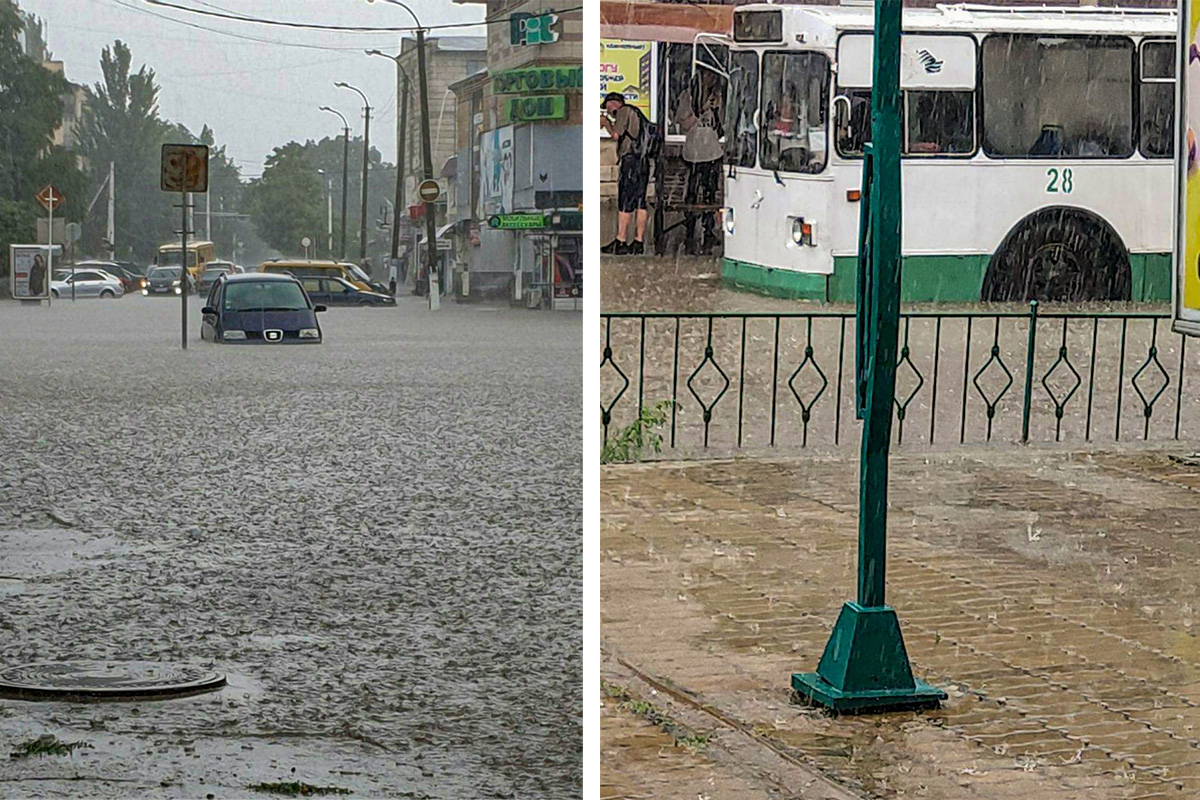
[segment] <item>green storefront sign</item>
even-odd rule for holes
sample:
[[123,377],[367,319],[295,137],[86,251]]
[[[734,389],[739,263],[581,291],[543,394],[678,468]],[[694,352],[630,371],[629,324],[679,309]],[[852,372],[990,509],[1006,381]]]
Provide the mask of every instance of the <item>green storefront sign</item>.
[[564,119],[566,115],[566,97],[562,95],[537,95],[535,96],[511,97],[504,97],[499,109],[500,125],[536,120],[545,120]]
[[551,30],[558,21],[558,16],[553,13],[537,15],[521,12],[510,15],[510,40],[512,45],[534,45],[552,43],[556,42],[559,37],[558,31]]
[[551,66],[509,70],[496,73],[493,77],[493,89],[496,94],[514,94],[527,92],[574,91],[583,91],[583,68],[579,66]]
[[489,219],[488,226],[493,229],[509,230],[524,229],[539,229],[545,227],[545,215],[540,213],[515,213],[511,214],[492,215]]

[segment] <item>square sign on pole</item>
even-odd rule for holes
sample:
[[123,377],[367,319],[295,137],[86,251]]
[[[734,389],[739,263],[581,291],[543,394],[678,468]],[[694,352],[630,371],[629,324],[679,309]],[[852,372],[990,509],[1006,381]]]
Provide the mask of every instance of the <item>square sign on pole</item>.
[[208,145],[163,144],[161,152],[161,164],[160,187],[163,192],[186,193],[202,193],[208,190]]

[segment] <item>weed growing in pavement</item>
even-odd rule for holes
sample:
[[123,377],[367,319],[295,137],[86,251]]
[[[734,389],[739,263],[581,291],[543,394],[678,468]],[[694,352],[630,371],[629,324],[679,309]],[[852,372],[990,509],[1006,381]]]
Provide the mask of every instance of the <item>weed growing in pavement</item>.
[[663,437],[655,430],[665,424],[675,401],[671,400],[664,400],[643,409],[637,419],[605,441],[601,455],[601,464],[618,463],[628,463],[640,459],[645,450],[650,449],[655,453],[661,453]]
[[351,794],[350,790],[339,787],[328,786],[328,787],[310,785],[302,782],[291,781],[287,782],[260,783],[248,786],[253,791],[290,796],[346,795]]
[[59,740],[52,734],[46,734],[35,739],[25,742],[10,754],[10,758],[15,759],[27,758],[31,756],[70,755],[77,749],[92,749],[94,745],[84,742],[64,742]]
[[643,718],[673,738],[675,746],[686,748],[694,752],[702,750],[710,743],[710,737],[694,732],[651,703],[634,697],[626,688],[602,681],[601,688],[605,695],[619,702],[620,708]]

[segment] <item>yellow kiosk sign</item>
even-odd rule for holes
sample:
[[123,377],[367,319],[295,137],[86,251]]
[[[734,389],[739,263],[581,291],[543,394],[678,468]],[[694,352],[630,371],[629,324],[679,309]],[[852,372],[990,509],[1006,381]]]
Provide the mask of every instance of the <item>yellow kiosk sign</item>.
[[1200,0],[1182,0],[1179,11],[1180,33],[1177,50],[1178,90],[1176,125],[1176,199],[1176,238],[1174,250],[1174,330],[1191,335],[1200,335],[1200,158],[1197,151],[1200,134]]

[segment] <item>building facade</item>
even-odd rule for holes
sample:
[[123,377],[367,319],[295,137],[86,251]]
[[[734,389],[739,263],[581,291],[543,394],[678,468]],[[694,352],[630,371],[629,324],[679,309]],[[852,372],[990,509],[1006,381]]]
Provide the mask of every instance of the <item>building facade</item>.
[[568,309],[582,308],[582,103],[582,15],[578,12],[556,14],[555,5],[545,0],[488,0],[487,79],[470,79],[454,84],[460,126],[455,163],[456,205],[470,296],[508,296],[518,303]]

